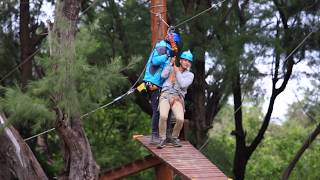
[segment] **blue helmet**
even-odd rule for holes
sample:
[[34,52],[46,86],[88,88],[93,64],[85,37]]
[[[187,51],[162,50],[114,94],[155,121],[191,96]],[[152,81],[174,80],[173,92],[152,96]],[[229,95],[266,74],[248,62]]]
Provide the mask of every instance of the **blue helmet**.
[[181,41],[180,36],[176,33],[172,33],[173,40],[177,43],[175,44],[179,44]]
[[181,57],[180,55],[180,59],[185,59],[191,62],[193,62],[193,56],[191,52],[190,51],[189,49],[188,51],[186,51],[182,52]]

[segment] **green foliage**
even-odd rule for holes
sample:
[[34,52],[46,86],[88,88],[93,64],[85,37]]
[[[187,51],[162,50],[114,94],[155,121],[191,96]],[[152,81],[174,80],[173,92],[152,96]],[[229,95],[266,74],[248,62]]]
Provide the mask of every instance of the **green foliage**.
[[[35,58],[35,64],[44,69],[45,75],[39,80],[30,82],[25,93],[15,86],[1,89],[0,107],[9,114],[10,122],[19,123],[28,123],[36,133],[52,127],[55,117],[53,111],[51,95],[62,92],[64,99],[59,105],[73,114],[83,114],[111,101],[126,91],[131,85],[122,74],[125,72],[136,76],[140,73],[150,52],[150,15],[147,1],[116,1],[116,7],[111,6],[111,1],[99,3],[90,10],[90,16],[83,15],[79,24],[73,49],[66,49],[57,57],[49,57],[47,48],[43,43],[41,51]],[[246,24],[241,25],[236,7],[230,8],[235,3],[228,1],[193,20],[177,28],[183,39],[183,50],[191,48],[195,52],[196,61],[205,59],[206,72],[197,72],[197,66],[193,66],[194,72],[205,75],[213,80],[203,85],[208,93],[224,93],[222,103],[226,103],[231,91],[230,79],[235,75],[230,70],[239,67],[241,75],[241,84],[244,94],[254,95],[248,104],[244,103],[243,112],[247,143],[251,142],[260,127],[262,118],[260,105],[263,95],[262,89],[255,85],[255,81],[263,77],[257,65],[264,64],[271,64],[274,57],[274,52],[278,51],[282,53],[294,47],[283,47],[283,28],[276,26],[275,19],[280,19],[277,10],[271,1],[262,0],[260,1],[249,1],[249,5],[244,11]],[[131,138],[133,134],[149,134],[150,118],[139,109],[130,99],[126,98],[104,110],[100,110],[82,120],[96,160],[102,169],[108,169],[122,165],[145,156],[147,152]],[[300,106],[297,102],[289,108],[288,121],[282,125],[271,124],[263,142],[250,160],[247,169],[246,179],[278,179],[281,173],[314,125],[302,112]],[[228,176],[232,177],[232,171],[235,142],[230,133],[234,128],[232,106],[226,105],[215,119],[214,127],[210,134],[209,142],[203,151],[206,156],[220,167]],[[7,3],[0,3],[0,76],[4,75],[19,62],[18,15],[18,1],[11,1]],[[292,40],[292,46],[297,45],[303,36],[310,31],[307,27],[318,27],[319,8],[318,1],[311,0],[305,1],[292,0],[282,2],[290,27],[289,31],[297,38]],[[316,179],[320,176],[317,172],[319,159],[319,143],[317,139],[303,156],[292,174],[292,179]],[[63,165],[63,161],[58,137],[52,131],[47,137],[52,162],[43,167],[51,177],[57,176]],[[183,8],[183,1],[168,0],[168,14],[171,24],[175,25],[207,7],[198,7],[191,13]],[[317,56],[319,49],[319,33],[314,33],[297,58],[304,58],[304,52],[309,50],[315,58],[308,62],[311,67],[318,67]],[[318,120],[320,116],[317,98],[309,96],[303,100],[303,104],[307,104],[303,109]],[[32,8],[30,26],[35,27],[43,1],[35,1]],[[152,172],[148,171],[126,179],[152,179]],[[19,71],[1,83],[5,85],[12,85],[19,77]],[[47,163],[48,157],[41,153],[36,154],[42,165]],[[312,77],[318,82],[318,73],[308,73],[308,77]],[[57,40],[53,38],[51,46],[61,47]],[[62,27],[66,27],[66,21],[55,22]],[[280,40],[274,35],[279,31]],[[54,65],[58,66],[59,72],[55,71]]]
[[[85,118],[85,126],[87,135],[89,139],[94,156],[96,160],[101,167],[101,169],[108,169],[118,167],[144,157],[148,154],[144,148],[132,139],[133,135],[138,134],[149,134],[150,117],[141,111],[136,105],[129,101],[124,100],[104,110],[100,110],[87,118]],[[128,178],[129,179],[150,179],[150,172],[146,174],[144,173]]]
[[[282,173],[311,131],[315,128],[315,124],[305,123],[306,117],[304,115],[304,121],[300,119],[294,118],[287,121],[281,125],[271,123],[263,141],[258,147],[249,161],[246,170],[246,179],[279,179]],[[234,129],[233,120],[233,110],[231,106],[227,106],[222,109],[217,117],[217,121],[210,133],[210,139],[208,144],[202,152],[223,171],[227,176],[232,177],[232,170],[235,142],[234,138],[229,133]],[[291,174],[290,179],[317,179],[320,175],[317,170],[319,166],[318,162],[320,158],[318,154],[320,146],[319,141],[315,140],[308,150],[304,154]],[[257,129],[260,128],[262,118],[260,109],[255,107],[248,107],[243,107],[244,117],[244,125],[247,135],[247,141],[251,142],[253,136],[257,133]]]
[[[4,78],[4,76],[8,74],[10,69],[14,68],[16,62],[18,58],[18,44],[12,39],[14,39],[14,35],[12,32],[8,33],[2,32],[0,29],[0,79]],[[12,84],[12,78],[11,79],[10,77],[5,79],[0,83],[7,84]],[[17,77],[17,74],[19,73],[14,73],[14,77]]]
[[[310,126],[306,128],[298,122],[290,122],[290,123],[283,125],[280,127],[270,129],[266,138],[262,144],[249,162],[246,177],[249,179],[257,179],[265,177],[269,177],[272,179],[278,179],[291,160],[302,144],[314,127]],[[312,163],[319,161],[318,151],[320,147],[319,142],[315,141],[313,145],[307,150],[300,160],[291,174],[290,179],[316,179],[320,175],[317,170],[319,167],[318,163]]]
[[14,122],[18,122],[23,124],[27,124],[32,122],[32,128],[34,132],[40,130],[41,126],[48,123],[52,123],[54,119],[54,114],[48,107],[49,103],[48,100],[35,97],[32,97],[24,93],[17,87],[14,88],[5,88],[5,97],[0,99],[0,107],[9,114],[9,121]]

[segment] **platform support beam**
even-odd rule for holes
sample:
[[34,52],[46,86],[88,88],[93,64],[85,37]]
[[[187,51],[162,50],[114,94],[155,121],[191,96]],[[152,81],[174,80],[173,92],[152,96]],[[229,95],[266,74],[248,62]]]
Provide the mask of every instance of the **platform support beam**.
[[161,163],[161,164],[155,167],[156,175],[156,180],[173,180],[173,169],[172,171],[171,167],[164,163]]

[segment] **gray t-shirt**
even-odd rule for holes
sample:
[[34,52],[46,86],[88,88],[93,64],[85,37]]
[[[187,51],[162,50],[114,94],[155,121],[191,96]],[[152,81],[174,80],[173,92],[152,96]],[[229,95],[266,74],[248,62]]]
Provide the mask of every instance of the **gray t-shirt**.
[[189,71],[179,72],[176,73],[176,79],[175,83],[172,83],[169,77],[171,73],[175,69],[169,63],[164,69],[161,74],[161,77],[165,79],[165,81],[162,88],[162,92],[168,93],[174,95],[178,95],[182,98],[184,98],[186,93],[187,93],[187,89],[192,83],[194,78],[194,74],[193,73]]

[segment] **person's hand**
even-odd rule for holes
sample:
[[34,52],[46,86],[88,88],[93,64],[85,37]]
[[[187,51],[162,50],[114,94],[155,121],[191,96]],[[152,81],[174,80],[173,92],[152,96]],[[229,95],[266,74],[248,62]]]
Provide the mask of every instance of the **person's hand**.
[[174,72],[179,72],[179,66],[178,68],[175,64],[174,66]]
[[177,56],[177,52],[172,50],[170,51],[168,56],[171,57]]
[[174,57],[176,56],[172,57],[170,63],[171,65],[175,65],[176,57]]

